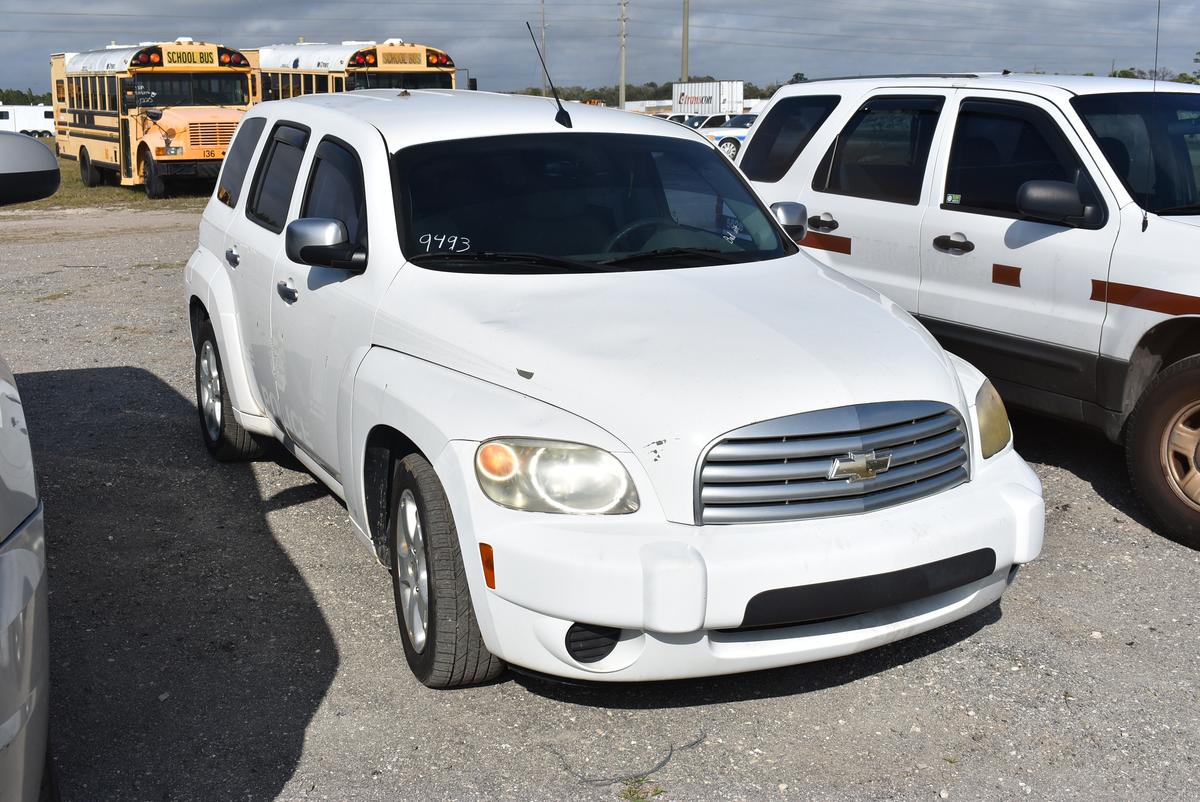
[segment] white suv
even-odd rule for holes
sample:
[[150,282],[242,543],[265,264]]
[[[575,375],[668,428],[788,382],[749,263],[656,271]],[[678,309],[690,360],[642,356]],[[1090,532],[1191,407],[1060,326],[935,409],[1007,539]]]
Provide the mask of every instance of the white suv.
[[[804,257],[726,158],[694,132],[652,117],[582,106],[557,113],[551,101],[471,92],[376,90],[265,103],[248,113],[233,142],[186,271],[202,438],[218,460],[254,457],[265,437],[279,440],[344,501],[357,532],[392,573],[403,649],[414,672],[427,685],[444,687],[489,679],[508,661],[535,671],[583,679],[649,680],[752,670],[852,653],[958,619],[997,600],[1019,566],[1040,553],[1044,515],[1039,482],[1011,445],[1008,422],[998,396],[975,369],[945,353],[910,316],[874,292]],[[775,210],[784,224],[803,224],[793,205]]]
[[1200,271],[1195,260],[1200,237],[1200,88],[1105,78],[999,74],[988,76],[918,76],[819,81],[784,87],[773,98],[742,151],[739,164],[764,199],[807,203],[810,229],[802,244],[816,259],[883,292],[915,315],[946,347],[978,364],[1010,403],[1100,428],[1115,441],[1124,442],[1134,488],[1166,534],[1200,548]]

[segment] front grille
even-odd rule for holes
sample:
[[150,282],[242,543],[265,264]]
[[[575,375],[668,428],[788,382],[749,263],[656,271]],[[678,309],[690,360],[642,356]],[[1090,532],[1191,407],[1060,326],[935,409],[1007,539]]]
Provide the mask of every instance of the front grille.
[[[954,408],[943,403],[918,401],[865,404],[799,414],[746,426],[722,436],[701,459],[697,490],[697,520],[701,525],[788,521],[863,513],[922,498],[951,488],[967,480],[969,460],[966,429],[962,418]],[[880,458],[890,454],[890,466],[873,477],[860,479],[830,478],[835,459],[849,460],[872,451]]]
[[196,122],[188,125],[190,147],[215,148],[228,146],[232,138],[237,125],[237,122]]

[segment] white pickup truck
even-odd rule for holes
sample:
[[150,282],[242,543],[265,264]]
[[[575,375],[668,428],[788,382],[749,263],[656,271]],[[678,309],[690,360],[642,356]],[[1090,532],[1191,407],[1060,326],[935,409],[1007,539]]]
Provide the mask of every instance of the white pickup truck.
[[1165,534],[1200,549],[1200,209],[1200,87],[1093,77],[997,74],[993,75],[896,76],[808,82],[778,90],[743,148],[738,163],[765,201],[806,203],[810,229],[801,244],[817,260],[877,289],[911,312],[950,350],[979,366],[1009,403],[1096,427],[1124,446],[1134,488]]
[[216,459],[252,458],[266,439],[277,439],[346,503],[354,528],[391,570],[403,650],[418,679],[443,688],[494,678],[505,662],[578,680],[649,680],[747,671],[847,654],[927,630],[990,605],[1041,547],[1044,515],[1039,481],[1013,449],[1007,417],[995,391],[971,365],[947,355],[907,313],[875,292],[803,256],[784,230],[800,235],[804,220],[794,203],[767,211],[725,156],[695,132],[659,119],[584,106],[556,110],[551,100],[470,92],[373,90],[264,103],[249,112],[236,134],[184,275],[194,343],[200,434]]

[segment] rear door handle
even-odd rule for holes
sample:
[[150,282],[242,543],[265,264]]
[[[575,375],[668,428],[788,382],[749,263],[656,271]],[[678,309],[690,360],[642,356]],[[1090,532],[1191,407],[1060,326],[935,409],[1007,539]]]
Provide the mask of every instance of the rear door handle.
[[839,227],[839,223],[827,212],[822,215],[815,215],[808,218],[808,227],[812,230],[823,232],[827,232],[835,230]]
[[298,291],[290,279],[277,282],[277,292],[284,301],[290,304],[298,301]]
[[228,264],[232,267],[237,267],[240,261],[240,257],[235,247],[229,247],[225,253],[225,258]]
[[941,235],[934,238],[933,245],[938,250],[949,253],[968,253],[974,250],[975,245],[960,234],[953,235]]

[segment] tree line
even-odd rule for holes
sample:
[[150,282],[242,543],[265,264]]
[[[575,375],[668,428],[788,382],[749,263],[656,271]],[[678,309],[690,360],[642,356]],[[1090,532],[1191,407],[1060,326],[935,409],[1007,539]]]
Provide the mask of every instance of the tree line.
[[32,89],[21,90],[13,89],[0,89],[0,105],[35,105],[42,104],[49,105],[51,102],[51,92],[39,93],[34,93]]

